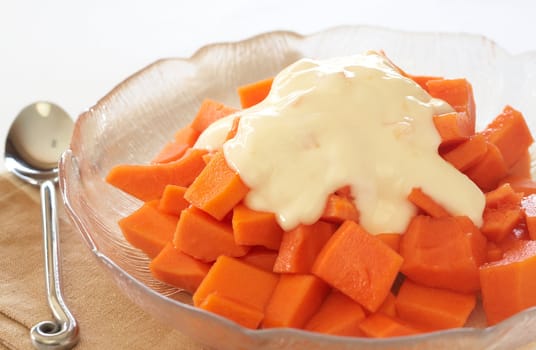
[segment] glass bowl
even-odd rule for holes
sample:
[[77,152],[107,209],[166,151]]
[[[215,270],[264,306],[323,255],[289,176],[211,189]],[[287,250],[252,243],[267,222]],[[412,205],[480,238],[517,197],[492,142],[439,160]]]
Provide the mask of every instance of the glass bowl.
[[532,131],[536,131],[536,52],[512,56],[491,41],[478,35],[404,32],[372,27],[347,26],[333,28],[307,36],[281,31],[263,34],[241,42],[213,44],[202,48],[189,59],[172,58],[160,60],[138,72],[119,85],[78,118],[69,150],[64,153],[60,166],[60,186],[69,214],[84,240],[105,269],[109,271],[118,287],[135,303],[161,321],[203,344],[219,349],[420,349],[512,349],[536,340],[536,308],[524,311],[492,327],[483,328],[482,312],[475,312],[469,327],[420,335],[382,340],[329,336],[291,329],[249,330],[223,318],[192,307],[189,295],[153,279],[148,270],[148,258],[125,241],[117,224],[118,220],[138,207],[142,203],[107,184],[103,179],[113,166],[120,163],[147,163],[166,141],[171,140],[175,131],[189,122],[204,98],[209,97],[238,107],[237,86],[274,75],[287,65],[302,57],[322,58],[359,53],[372,49],[385,51],[390,58],[408,72],[416,74],[468,78],[473,85],[477,105],[478,129],[483,128],[508,103],[523,112]]

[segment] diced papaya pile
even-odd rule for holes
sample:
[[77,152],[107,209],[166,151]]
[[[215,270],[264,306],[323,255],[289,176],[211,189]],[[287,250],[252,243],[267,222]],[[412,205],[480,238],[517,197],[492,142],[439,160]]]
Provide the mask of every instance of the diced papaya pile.
[[[475,131],[475,103],[471,85],[467,80],[411,75],[404,73],[434,97],[445,100],[454,108],[455,112],[434,116],[433,121],[442,140],[438,152],[444,159],[466,175],[485,193],[486,201],[482,226],[478,227],[466,216],[454,216],[420,188],[413,188],[407,199],[418,209],[405,232],[385,232],[370,234],[360,224],[360,213],[349,186],[342,187],[326,198],[324,213],[317,222],[285,231],[279,226],[274,213],[254,211],[243,202],[250,189],[228,164],[221,149],[210,153],[193,147],[199,135],[213,122],[238,110],[206,98],[192,123],[177,131],[174,138],[147,165],[118,165],[111,170],[106,179],[112,185],[144,202],[140,208],[120,221],[119,225],[127,241],[147,254],[154,278],[192,294],[194,305],[251,329],[289,327],[327,334],[377,338],[404,336],[464,326],[477,303],[482,302],[488,325],[493,325],[525,309],[536,305],[536,183],[531,179],[529,147],[534,140],[521,113],[508,105],[483,131]],[[267,96],[272,82],[271,78],[238,88],[242,109],[257,104]],[[237,116],[226,139],[233,138],[241,119]]]

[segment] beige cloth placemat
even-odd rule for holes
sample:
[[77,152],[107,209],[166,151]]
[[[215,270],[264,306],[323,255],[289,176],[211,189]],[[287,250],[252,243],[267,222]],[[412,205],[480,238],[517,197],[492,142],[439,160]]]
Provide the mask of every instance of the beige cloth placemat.
[[[99,265],[70,222],[61,204],[59,204],[63,287],[64,299],[80,324],[80,341],[75,350],[96,349],[176,349],[197,350],[204,349],[188,337],[158,322],[123,296],[107,274]],[[5,173],[0,175],[0,349],[19,350],[33,349],[29,335],[29,330],[36,322],[51,319],[45,296],[39,193],[37,188],[24,184],[13,176]]]

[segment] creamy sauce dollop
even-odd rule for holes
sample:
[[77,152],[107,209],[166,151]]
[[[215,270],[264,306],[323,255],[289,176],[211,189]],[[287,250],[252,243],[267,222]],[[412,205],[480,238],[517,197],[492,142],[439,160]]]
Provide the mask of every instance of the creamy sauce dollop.
[[[453,111],[445,101],[432,98],[417,84],[404,76],[382,55],[370,52],[365,54],[324,60],[301,59],[283,70],[275,77],[269,97],[257,105],[227,117],[213,124],[202,134],[195,147],[212,150],[222,146],[226,160],[238,173],[251,190],[245,199],[246,205],[255,210],[274,212],[281,227],[288,231],[301,223],[310,224],[318,220],[323,211],[328,195],[346,185],[350,185],[360,214],[360,224],[371,233],[393,232],[402,233],[418,210],[406,199],[412,188],[419,187],[453,215],[466,215],[479,227],[482,223],[482,214],[485,203],[484,195],[470,179],[440,157],[437,150],[440,143],[440,137],[433,123],[433,115]],[[241,117],[236,137],[225,142],[225,136],[236,116]]]

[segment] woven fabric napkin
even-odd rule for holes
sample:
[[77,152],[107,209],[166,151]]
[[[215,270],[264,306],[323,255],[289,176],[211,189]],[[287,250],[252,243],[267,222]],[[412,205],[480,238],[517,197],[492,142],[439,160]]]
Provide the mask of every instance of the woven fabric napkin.
[[[80,324],[80,341],[75,350],[93,349],[176,349],[199,350],[203,348],[188,337],[158,322],[123,296],[116,286],[85,245],[66,215],[62,204],[58,204],[60,231],[63,292],[66,303]],[[52,318],[46,302],[43,262],[39,192],[37,188],[23,183],[11,175],[0,173],[0,349],[33,349],[29,335],[29,330],[36,322]]]

